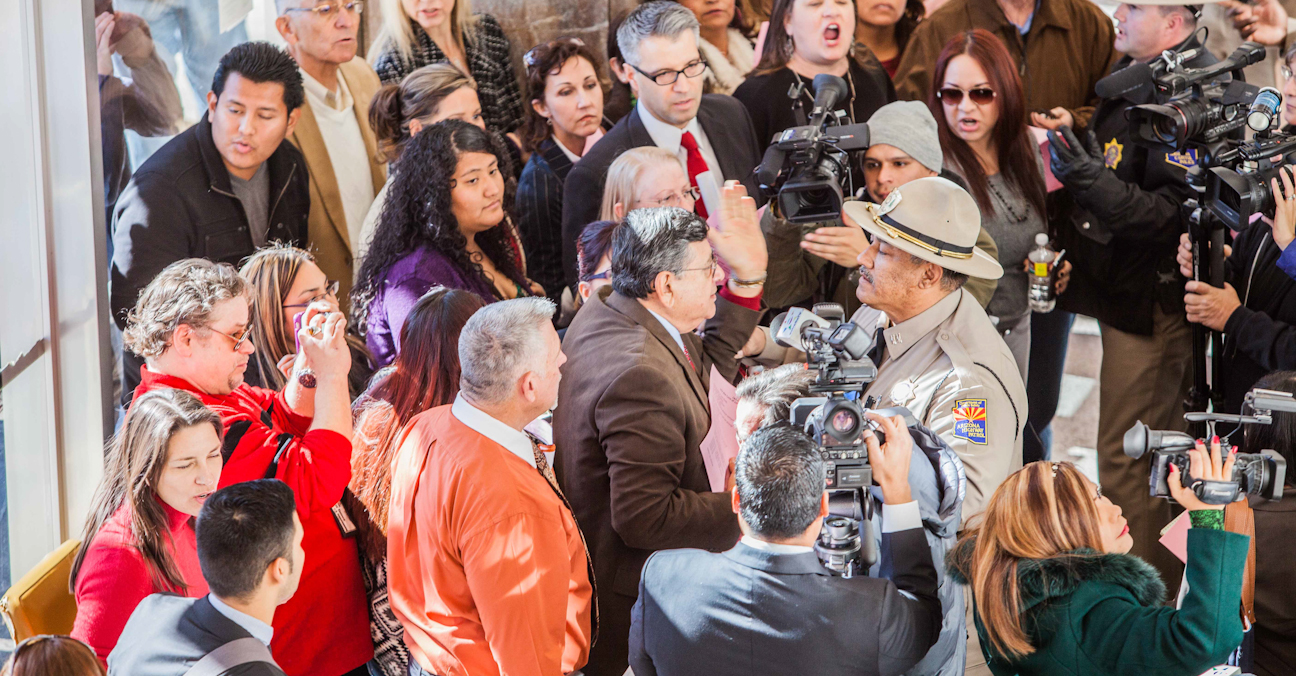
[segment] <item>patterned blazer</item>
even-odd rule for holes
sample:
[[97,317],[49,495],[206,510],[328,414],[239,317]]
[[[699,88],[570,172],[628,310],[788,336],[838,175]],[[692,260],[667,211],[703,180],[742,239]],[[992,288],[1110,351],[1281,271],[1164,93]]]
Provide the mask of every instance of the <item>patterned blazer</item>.
[[[489,14],[477,14],[475,23],[464,35],[464,47],[471,77],[476,81],[483,115],[488,128],[501,134],[512,132],[521,124],[523,115],[522,100],[519,84],[510,59],[511,44],[497,20]],[[374,69],[384,85],[399,83],[405,76],[423,66],[447,61],[447,57],[418,24],[411,20],[411,28],[415,37],[411,57],[407,59],[391,48],[372,59]]]

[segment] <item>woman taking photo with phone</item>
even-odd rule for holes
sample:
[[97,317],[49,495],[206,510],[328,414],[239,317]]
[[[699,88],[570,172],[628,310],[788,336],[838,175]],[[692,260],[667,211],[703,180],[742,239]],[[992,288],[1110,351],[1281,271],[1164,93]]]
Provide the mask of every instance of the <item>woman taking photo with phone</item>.
[[[1180,482],[1184,468],[1171,466],[1168,481],[1171,496],[1188,511],[1186,579],[1189,589],[1179,609],[1163,605],[1167,588],[1150,564],[1127,553],[1134,544],[1121,509],[1069,462],[1035,462],[1014,473],[996,490],[978,524],[968,530],[948,558],[952,579],[971,586],[976,628],[989,669],[997,676],[1196,676],[1225,661],[1244,637],[1239,612],[1243,572],[1250,538],[1223,530],[1223,505],[1207,505]],[[1232,477],[1232,454],[1225,460],[1217,437],[1208,453],[1201,442],[1189,452],[1191,481],[1219,481]]]

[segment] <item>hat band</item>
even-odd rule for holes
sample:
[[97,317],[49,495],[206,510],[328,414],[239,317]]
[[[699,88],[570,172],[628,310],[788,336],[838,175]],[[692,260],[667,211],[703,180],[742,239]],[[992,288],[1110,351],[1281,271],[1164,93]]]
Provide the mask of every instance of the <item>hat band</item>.
[[889,236],[905,240],[941,256],[960,259],[972,258],[974,247],[970,246],[965,247],[956,245],[925,235],[894,220],[888,215],[884,214],[880,216],[874,216],[875,221],[886,230]]

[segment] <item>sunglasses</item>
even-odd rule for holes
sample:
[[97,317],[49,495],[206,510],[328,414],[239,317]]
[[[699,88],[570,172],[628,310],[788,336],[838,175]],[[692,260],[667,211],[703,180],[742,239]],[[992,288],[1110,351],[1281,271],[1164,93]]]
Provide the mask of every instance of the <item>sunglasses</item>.
[[943,104],[951,106],[957,106],[962,102],[965,92],[973,103],[980,105],[990,104],[995,98],[996,94],[994,90],[987,87],[977,87],[967,91],[953,87],[945,87],[938,91],[937,95]]

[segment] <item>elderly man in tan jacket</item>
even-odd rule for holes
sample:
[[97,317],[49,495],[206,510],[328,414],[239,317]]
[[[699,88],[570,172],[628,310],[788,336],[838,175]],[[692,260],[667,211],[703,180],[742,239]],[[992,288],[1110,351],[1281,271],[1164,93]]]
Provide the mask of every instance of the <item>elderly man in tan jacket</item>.
[[275,0],[279,15],[275,25],[302,71],[307,103],[289,140],[303,153],[310,173],[310,204],[307,243],[323,273],[340,283],[338,298],[346,308],[364,217],[386,178],[385,166],[376,159],[376,140],[368,122],[370,101],[381,85],[377,76],[364,59],[357,56],[359,20],[363,3],[356,0]]

